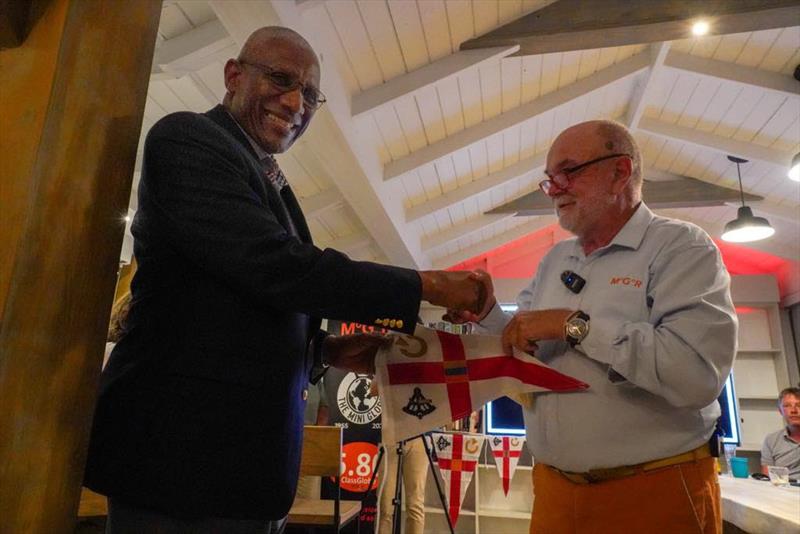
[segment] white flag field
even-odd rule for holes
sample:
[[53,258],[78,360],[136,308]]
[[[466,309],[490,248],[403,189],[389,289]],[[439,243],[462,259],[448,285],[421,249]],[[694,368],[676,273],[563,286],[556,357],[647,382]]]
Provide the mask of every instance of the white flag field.
[[413,437],[467,416],[488,402],[503,396],[521,393],[554,392],[569,392],[588,388],[587,384],[552,369],[528,354],[516,351],[512,357],[503,353],[500,336],[484,335],[457,335],[418,326],[413,335],[393,334],[393,345],[378,352],[376,359],[376,380],[382,404],[382,430],[384,443],[393,443]]

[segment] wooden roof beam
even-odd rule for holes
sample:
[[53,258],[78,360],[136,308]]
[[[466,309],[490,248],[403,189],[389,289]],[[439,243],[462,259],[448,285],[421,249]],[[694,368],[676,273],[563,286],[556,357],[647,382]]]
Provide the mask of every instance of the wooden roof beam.
[[510,166],[473,181],[454,190],[450,191],[423,203],[406,209],[406,222],[413,222],[423,217],[466,201],[489,191],[499,188],[516,179],[529,174],[543,172],[547,153],[543,152],[535,156],[520,161]]
[[663,69],[664,63],[671,46],[671,42],[661,42],[650,46],[651,65],[649,69],[640,81],[629,104],[627,114],[625,119],[625,123],[631,131],[635,131],[638,127],[639,122],[642,116],[650,96],[653,91],[654,82],[659,72]]
[[727,62],[696,56],[675,51],[670,51],[664,62],[664,66],[708,78],[721,80],[755,88],[761,90],[778,93],[783,96],[796,98],[800,96],[800,83],[791,76]]
[[167,77],[178,77],[198,70],[216,61],[223,61],[238,54],[238,47],[219,19],[214,19],[176,37],[160,43],[156,51],[153,62],[153,75],[157,79]]
[[373,240],[371,236],[365,232],[361,231],[345,236],[336,238],[325,247],[332,248],[346,253],[351,254],[372,244]]
[[717,152],[726,155],[734,155],[752,161],[759,161],[780,167],[785,171],[789,166],[793,155],[751,143],[715,135],[695,129],[664,122],[649,118],[643,118],[640,122],[639,129],[648,133],[662,137],[679,141]]
[[575,50],[580,50],[691,38],[693,21],[704,18],[710,25],[710,34],[715,35],[753,31],[785,27],[800,18],[800,7],[796,0],[705,0],[701,2],[689,2],[682,0],[649,0],[645,2],[621,2],[617,0],[561,0],[510,22],[481,36],[461,43],[461,50],[501,46],[520,45],[519,55],[530,55]]
[[382,84],[366,90],[352,97],[351,106],[353,117],[370,112],[379,107],[393,102],[409,94],[489,62],[497,61],[518,51],[518,46],[500,47],[466,51],[459,51],[420,68],[392,79]]
[[384,180],[391,180],[481,141],[493,135],[518,125],[532,118],[552,110],[581,97],[640,72],[649,67],[651,58],[645,54],[638,54],[585,78],[476,125],[465,129],[440,141],[431,144],[404,157],[388,163],[384,168]]
[[[693,178],[675,175],[661,171],[644,170],[645,178],[642,194],[644,202],[652,209],[661,209],[681,207],[696,207],[721,206],[737,200],[740,196],[739,191]],[[486,212],[487,215],[504,214],[514,214],[518,216],[537,216],[553,214],[554,210],[551,199],[538,189]],[[750,202],[764,200],[760,196],[745,193],[745,201]],[[655,178],[650,180],[651,174]]]
[[344,198],[339,190],[333,187],[299,200],[301,207],[306,218],[314,218],[334,209],[341,208],[344,204]]

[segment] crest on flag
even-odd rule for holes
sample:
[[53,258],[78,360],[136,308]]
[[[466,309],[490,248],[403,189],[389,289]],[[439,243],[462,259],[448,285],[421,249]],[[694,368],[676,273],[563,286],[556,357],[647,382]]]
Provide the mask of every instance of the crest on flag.
[[432,441],[437,444],[437,462],[443,483],[448,508],[447,512],[454,528],[457,522],[462,502],[473,476],[485,436],[480,434],[455,433],[451,434],[432,433]]
[[402,408],[403,412],[415,416],[420,419],[421,419],[432,412],[437,408],[431,403],[431,400],[424,397],[420,388],[415,387],[414,392],[407,405]]
[[517,436],[491,436],[489,439],[491,450],[497,466],[499,476],[502,481],[504,493],[507,497],[510,485],[510,480],[512,479],[519,460],[525,439]]
[[376,378],[382,405],[382,430],[384,443],[393,443],[413,437],[467,416],[487,402],[505,395],[530,392],[564,392],[585,389],[588,385],[552,369],[531,356],[517,351],[512,357],[503,353],[500,336],[480,335],[458,335],[417,326],[413,336],[402,334],[392,334],[394,341],[390,347],[380,350],[376,358]]

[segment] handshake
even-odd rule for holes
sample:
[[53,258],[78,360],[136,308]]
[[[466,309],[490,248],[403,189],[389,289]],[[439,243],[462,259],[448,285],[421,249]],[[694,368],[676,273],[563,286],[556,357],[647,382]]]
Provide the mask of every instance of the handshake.
[[439,306],[445,307],[448,311],[444,318],[452,323],[476,322],[486,316],[496,302],[491,277],[487,272],[479,271],[419,271],[422,284],[422,299]]

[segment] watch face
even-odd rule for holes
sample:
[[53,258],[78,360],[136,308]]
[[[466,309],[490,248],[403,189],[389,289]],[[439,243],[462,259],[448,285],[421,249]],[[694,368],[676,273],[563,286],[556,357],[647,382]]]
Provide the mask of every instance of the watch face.
[[567,327],[567,331],[570,337],[581,339],[586,333],[588,329],[588,325],[586,321],[582,319],[576,318],[568,323]]

